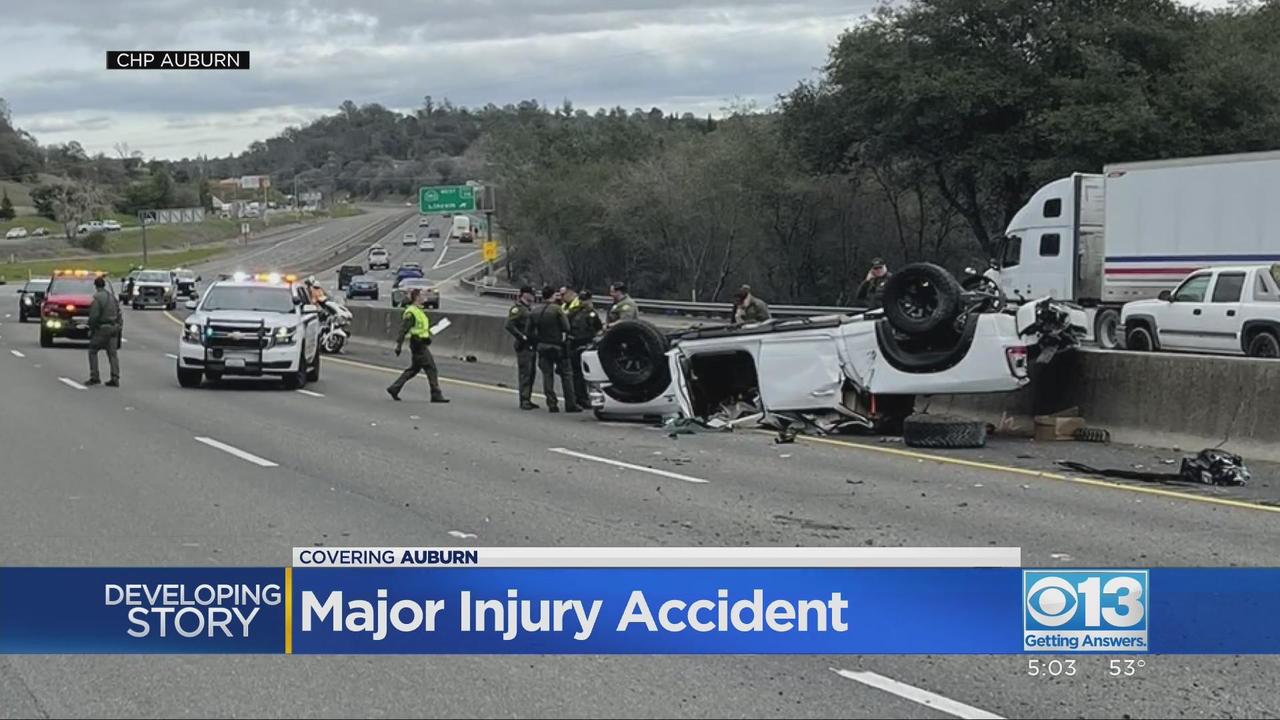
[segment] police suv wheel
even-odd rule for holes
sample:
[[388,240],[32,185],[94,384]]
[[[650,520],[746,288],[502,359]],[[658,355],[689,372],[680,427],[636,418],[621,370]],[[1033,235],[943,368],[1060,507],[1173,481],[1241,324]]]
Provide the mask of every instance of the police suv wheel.
[[197,369],[190,369],[184,368],[179,365],[177,368],[177,378],[180,386],[184,388],[192,388],[197,387],[201,384],[203,373]]
[[48,348],[53,346],[53,338],[52,334],[42,327],[40,335],[40,346],[43,348]]
[[317,382],[320,378],[321,353],[317,352],[309,370],[307,371],[306,378],[308,382]]

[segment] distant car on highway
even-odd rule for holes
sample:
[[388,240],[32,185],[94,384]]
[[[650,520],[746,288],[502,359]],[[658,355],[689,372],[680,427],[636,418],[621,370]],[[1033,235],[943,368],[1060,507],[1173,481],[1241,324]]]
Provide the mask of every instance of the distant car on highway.
[[429,280],[422,278],[408,278],[392,291],[392,307],[402,307],[408,305],[410,292],[414,289],[419,289],[426,297],[426,307],[436,309],[440,308],[440,297],[438,291]]
[[1262,358],[1280,358],[1280,264],[1266,266],[1239,266],[1208,268],[1190,273],[1174,291],[1163,290],[1157,298],[1126,303],[1120,310],[1126,349],[1137,351],[1169,350],[1218,354],[1245,355]]
[[437,239],[441,237],[441,232],[439,228],[435,227],[432,227],[427,230],[427,237],[430,238]]
[[363,266],[357,265],[344,265],[339,269],[338,276],[338,290],[345,290],[350,282],[351,278],[365,274],[365,270]]
[[81,269],[77,270],[55,270],[48,287],[40,309],[41,324],[40,333],[40,347],[52,347],[55,338],[62,337],[87,340],[89,336],[88,320],[89,310],[95,290],[94,279],[104,273]]
[[26,282],[19,292],[19,323],[25,323],[32,317],[39,318],[41,306],[50,282],[50,278],[32,278]]
[[150,306],[160,306],[168,310],[176,309],[178,291],[175,273],[169,270],[150,270],[144,269],[138,273],[134,279],[130,303],[133,309],[140,310]]
[[404,279],[415,278],[420,278],[424,277],[424,273],[421,264],[417,263],[403,263],[397,270],[396,277],[392,288],[399,287]]
[[7,239],[20,239],[28,237],[28,231],[22,227],[14,227],[7,231],[5,237]]
[[363,275],[352,278],[346,289],[346,298],[349,300],[359,297],[366,297],[375,301],[379,299],[379,288],[377,280],[372,277],[366,275]]
[[415,233],[410,232],[404,234],[402,238],[402,246],[411,246],[417,243],[417,238]]
[[418,223],[418,227],[425,227],[429,226],[431,221],[430,216],[420,216]]
[[227,375],[256,377],[269,376],[280,378],[287,389],[297,389],[320,378],[319,308],[306,303],[306,293],[293,276],[236,274],[227,279],[214,281],[200,301],[188,301],[186,307],[194,312],[186,318],[179,342],[176,366],[177,380],[183,388],[198,387],[203,379],[216,381]]
[[374,247],[369,250],[367,260],[370,270],[381,269],[390,269],[389,253],[381,247]]
[[428,237],[418,240],[418,249],[421,251],[436,251],[436,245],[434,239]]

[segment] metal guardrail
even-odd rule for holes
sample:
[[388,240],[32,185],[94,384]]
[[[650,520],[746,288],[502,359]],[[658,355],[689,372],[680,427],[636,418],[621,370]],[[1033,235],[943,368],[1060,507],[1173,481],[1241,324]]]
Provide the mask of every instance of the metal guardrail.
[[[732,304],[728,302],[710,303],[639,298],[632,298],[642,312],[699,316],[732,317]],[[783,305],[769,305],[770,314],[777,317],[803,317],[854,314],[863,312],[869,308],[826,306]],[[486,285],[479,281],[483,273],[460,279],[462,285],[473,290],[476,294],[507,298],[514,301],[518,293],[516,288]],[[605,295],[595,295],[594,301],[597,307],[608,309],[613,301]]]

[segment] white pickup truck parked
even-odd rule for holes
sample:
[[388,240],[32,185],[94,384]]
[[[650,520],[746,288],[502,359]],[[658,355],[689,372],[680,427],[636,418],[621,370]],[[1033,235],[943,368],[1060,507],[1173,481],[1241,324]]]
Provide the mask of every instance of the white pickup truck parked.
[[1280,264],[1267,266],[1230,266],[1205,269],[1191,273],[1171,292],[1165,289],[1157,299],[1129,302],[1123,306],[1121,314],[1127,349],[1137,351],[1170,350],[1271,358],[1280,357]]

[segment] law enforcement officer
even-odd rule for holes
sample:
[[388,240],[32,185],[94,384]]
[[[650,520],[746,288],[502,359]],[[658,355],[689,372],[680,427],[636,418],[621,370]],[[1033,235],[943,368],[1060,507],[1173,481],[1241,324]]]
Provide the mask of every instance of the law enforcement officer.
[[884,288],[891,274],[883,260],[878,257],[872,260],[872,266],[863,282],[859,287],[855,295],[855,300],[867,303],[870,308],[881,308]]
[[613,303],[607,313],[607,326],[611,326],[622,320],[638,318],[638,308],[634,301],[629,296],[626,284],[621,282],[616,282],[610,285],[609,293]]
[[568,341],[570,328],[568,318],[563,309],[555,300],[556,290],[548,286],[542,290],[543,303],[533,310],[532,323],[537,340],[538,367],[543,376],[544,393],[549,412],[559,413],[558,400],[555,390],[555,378],[559,375],[564,396],[566,412],[581,412],[574,391],[573,380],[569,365]]
[[582,367],[582,355],[586,348],[603,328],[603,324],[595,310],[591,294],[588,290],[579,294],[575,288],[566,285],[561,292],[569,322],[569,358],[575,396],[579,407],[585,410],[590,409],[587,387]]
[[448,399],[444,397],[440,388],[437,368],[433,356],[428,347],[431,343],[430,330],[430,321],[423,308],[425,297],[419,288],[413,288],[410,292],[410,300],[403,313],[402,326],[396,340],[395,355],[401,355],[404,340],[407,335],[410,341],[411,364],[386,391],[395,401],[400,401],[399,393],[407,382],[421,372],[425,372],[430,386],[431,403],[449,403]]
[[106,278],[100,275],[94,278],[95,292],[90,306],[88,324],[90,333],[89,350],[89,362],[90,376],[84,385],[96,385],[101,383],[98,356],[100,350],[106,350],[110,371],[110,379],[104,384],[109,387],[119,387],[120,376],[118,354],[123,325],[123,318],[118,301],[106,288]]
[[733,316],[734,324],[758,323],[769,320],[771,316],[767,304],[762,300],[752,295],[749,285],[743,285],[735,294],[735,300]]
[[539,408],[531,401],[536,372],[536,346],[537,338],[533,334],[531,307],[534,300],[534,292],[532,287],[523,285],[520,289],[516,304],[510,308],[505,326],[506,331],[514,337],[514,349],[517,357],[520,410],[531,410]]

